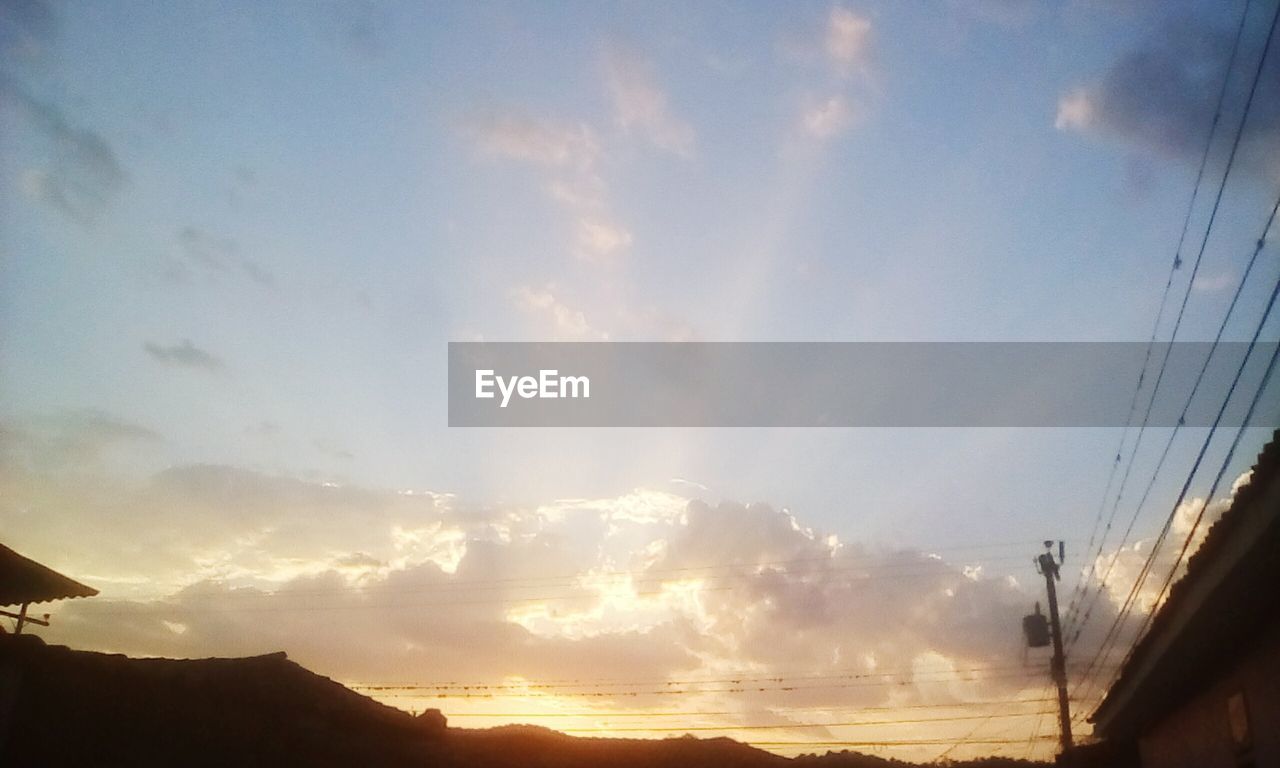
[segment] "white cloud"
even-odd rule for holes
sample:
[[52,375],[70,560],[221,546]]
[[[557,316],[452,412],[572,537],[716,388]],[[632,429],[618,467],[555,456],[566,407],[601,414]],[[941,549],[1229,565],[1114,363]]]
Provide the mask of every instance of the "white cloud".
[[629,231],[607,220],[584,217],[577,221],[577,235],[578,253],[581,258],[591,260],[610,257],[626,250],[632,244],[632,236]]
[[454,574],[467,550],[467,533],[462,527],[455,525],[446,525],[443,520],[437,520],[427,525],[411,527],[396,524],[391,527],[391,536],[397,555],[391,562],[395,566],[401,568],[412,565],[430,562],[438,566],[444,573]]
[[1193,289],[1198,292],[1213,293],[1223,290],[1231,286],[1235,282],[1233,273],[1230,271],[1223,271],[1216,274],[1198,274],[1192,285]]
[[518,308],[534,316],[547,325],[554,335],[554,340],[565,341],[608,340],[608,334],[591,326],[582,311],[567,306],[552,293],[552,287],[537,289],[527,286],[519,286],[513,292],[513,297]]
[[854,114],[847,100],[842,96],[837,95],[829,98],[805,111],[802,122],[804,130],[811,137],[824,140],[831,138],[847,130],[854,123]]
[[[652,659],[649,670],[626,665],[637,676],[663,677],[696,667],[795,671],[798,659],[810,660],[811,673],[872,655],[881,668],[909,671],[922,654],[933,653],[966,667],[999,655],[1026,598],[1005,584],[965,572],[964,565],[909,552],[883,553],[841,545],[767,505],[708,504],[645,488],[614,498],[550,502],[536,508],[461,509],[450,497],[325,485],[218,467],[177,467],[133,488],[80,475],[73,480],[13,472],[5,476],[0,513],[13,545],[35,556],[56,548],[78,573],[97,572],[114,579],[108,598],[59,606],[51,638],[142,654],[225,654],[284,648],[323,672],[343,676],[397,676],[425,660],[460,677],[517,673],[536,678],[599,670],[600,654]],[[73,535],[49,517],[15,519],[14,507],[52,505],[83,523]],[[139,575],[148,577],[154,597],[111,603],[136,588]],[[882,701],[886,691],[867,688],[860,697]],[[552,308],[554,299],[531,293],[530,301]],[[334,625],[333,615],[359,616],[361,620]],[[851,691],[828,691],[812,697],[848,697]],[[867,620],[890,613],[903,623]],[[128,516],[102,514],[127,505]],[[188,627],[177,634],[162,622]]]
[[[885,706],[1016,698],[1040,680],[1011,679],[1006,672],[964,672],[975,667],[1005,667],[1019,658],[1016,623],[1033,599],[1005,581],[984,577],[968,563],[910,551],[888,552],[844,544],[769,505],[710,504],[644,488],[616,497],[552,501],[541,505],[468,508],[447,495],[324,485],[223,467],[176,467],[134,486],[81,474],[44,477],[18,471],[0,475],[0,520],[13,546],[35,557],[58,551],[57,565],[73,575],[103,574],[104,597],[57,605],[49,641],[142,655],[241,655],[285,649],[298,662],[343,681],[454,680],[499,683],[599,677],[601,669],[625,669],[626,678],[656,681],[750,674],[807,676],[806,685],[784,694],[751,690],[703,693],[680,701],[754,721],[788,717],[785,707]],[[558,689],[553,701],[616,710],[670,708],[674,700],[660,694],[580,698]],[[530,291],[527,299],[545,311],[558,305],[548,292]],[[516,706],[548,702],[532,688]],[[60,514],[16,516],[21,507]],[[494,705],[522,694],[499,692]],[[141,575],[152,594],[136,592]],[[815,686],[814,675],[836,684]],[[57,521],[76,520],[74,531]]]
[[695,152],[696,133],[693,127],[672,110],[666,92],[657,85],[651,66],[632,55],[612,49],[606,57],[606,78],[617,124],[626,131],[638,133],[658,148],[686,157],[691,157]]
[[872,75],[871,57],[872,21],[841,6],[833,6],[827,15],[819,43],[815,46],[812,39],[796,46],[799,60],[812,62],[812,55],[819,55],[825,72],[798,110],[795,132],[806,144],[808,140],[827,141],[845,133],[860,121],[877,94],[877,86]]
[[521,114],[491,113],[471,119],[465,126],[480,152],[489,157],[511,159],[546,166],[565,166],[588,167],[594,164],[600,148],[591,128],[584,124],[559,123],[537,119]]
[[491,113],[467,122],[467,131],[479,152],[486,157],[522,162],[544,169],[546,194],[571,219],[573,227],[572,253],[579,260],[590,263],[613,263],[626,254],[633,240],[631,232],[616,220],[608,201],[608,188],[598,169],[603,152],[594,131],[586,124],[573,124],[534,119],[524,115]]
[[1076,88],[1064,94],[1059,98],[1055,123],[1055,128],[1062,130],[1084,131],[1090,128],[1094,119],[1094,110],[1093,99],[1089,91],[1083,88]]
[[827,22],[825,40],[825,49],[828,57],[839,73],[846,75],[865,70],[867,66],[872,28],[871,19],[856,14],[839,5],[831,9]]
[[646,489],[636,489],[630,493],[616,498],[579,500],[561,500],[539,508],[543,510],[554,509],[559,516],[572,512],[589,512],[599,514],[604,521],[615,522],[624,521],[643,524],[666,523],[679,523],[683,518],[689,499],[670,493]]
[[[1161,597],[1160,592],[1172,568],[1175,572],[1172,584],[1185,572],[1186,562],[1197,552],[1212,526],[1229,507],[1235,494],[1248,480],[1250,473],[1246,471],[1233,482],[1229,494],[1208,502],[1201,498],[1186,499],[1175,510],[1169,533],[1134,599],[1138,615],[1149,613],[1156,605],[1157,598],[1164,599],[1168,597],[1168,591]],[[1110,576],[1106,582],[1106,593],[1117,608],[1124,604],[1138,579],[1154,545],[1154,539],[1143,539],[1097,557],[1095,569],[1098,579],[1110,571]],[[1186,555],[1182,561],[1176,561],[1185,543]]]
[[88,469],[112,465],[117,460],[132,459],[165,441],[163,437],[146,427],[97,410],[86,409],[69,411],[0,424],[0,466],[61,470],[73,467]]

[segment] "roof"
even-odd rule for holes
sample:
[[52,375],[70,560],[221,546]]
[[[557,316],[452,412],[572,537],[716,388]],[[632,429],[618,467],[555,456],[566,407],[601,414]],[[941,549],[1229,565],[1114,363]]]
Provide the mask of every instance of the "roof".
[[1188,561],[1185,571],[1151,621],[1149,630],[1136,644],[1113,685],[1091,717],[1099,733],[1113,739],[1132,739],[1147,725],[1177,705],[1239,657],[1239,652],[1275,621],[1280,602],[1280,581],[1273,577],[1274,552],[1280,551],[1280,429],[1258,455],[1248,483],[1237,490],[1228,509],[1209,529],[1201,546]]
[[0,606],[43,602],[69,598],[94,596],[98,594],[98,590],[80,583],[20,554],[0,544]]
[[[479,730],[448,728],[441,714],[418,718],[353,691],[288,659],[284,653],[244,658],[175,659],[130,657],[47,645],[36,635],[0,635],[0,680],[16,683],[6,690],[7,732],[0,728],[0,755],[6,768],[91,765],[98,766],[276,766],[404,768],[520,768],[551,765],[560,768],[784,768],[798,763],[727,738],[616,739],[575,737],[531,726],[511,726]],[[852,753],[832,760],[831,766],[889,766],[888,762]]]
[[0,753],[6,766],[128,765],[133,766],[296,765],[319,766],[437,766],[459,768],[436,759],[424,746],[423,728],[407,713],[379,703],[297,665],[281,653],[244,658],[169,659],[129,657],[46,644],[36,635],[0,635],[0,678],[10,682],[7,734],[0,730]]

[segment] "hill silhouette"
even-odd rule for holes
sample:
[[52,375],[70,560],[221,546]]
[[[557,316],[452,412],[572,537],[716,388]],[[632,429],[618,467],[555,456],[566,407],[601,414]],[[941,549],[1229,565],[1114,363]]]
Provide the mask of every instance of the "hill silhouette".
[[[289,660],[284,653],[245,658],[174,659],[130,657],[50,646],[34,636],[0,636],[0,764],[7,766],[286,766],[466,766],[480,768],[584,768],[606,765],[621,768],[782,768],[789,765],[810,768],[900,768],[911,764],[848,752],[788,759],[727,738],[610,739],[574,737],[536,726],[515,725],[486,729],[448,729],[445,717],[433,709],[417,717],[352,691]],[[1030,763],[994,759],[956,765],[1003,767]]]

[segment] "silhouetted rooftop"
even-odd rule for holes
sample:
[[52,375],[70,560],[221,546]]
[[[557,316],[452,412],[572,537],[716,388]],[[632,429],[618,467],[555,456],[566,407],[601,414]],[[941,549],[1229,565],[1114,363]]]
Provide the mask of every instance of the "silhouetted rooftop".
[[1209,529],[1200,547],[1188,561],[1185,574],[1176,582],[1151,622],[1149,631],[1138,641],[1116,680],[1091,718],[1099,732],[1110,738],[1132,738],[1139,723],[1148,722],[1181,701],[1225,664],[1230,664],[1275,617],[1280,601],[1280,584],[1273,571],[1275,553],[1280,551],[1280,429],[1255,460],[1249,481],[1235,492],[1231,505]]
[[[37,636],[0,635],[0,761],[6,766],[224,766],[367,766],[381,768],[684,768],[785,768],[791,764],[819,768],[911,768],[912,764],[849,752],[791,760],[727,738],[614,739],[574,737],[539,727],[514,725],[478,730],[448,728],[445,716],[433,710],[418,717],[382,704],[300,666],[281,653],[245,658],[170,659],[129,657],[47,645]],[[996,758],[962,764],[975,766],[1026,766],[1032,763]]]
[[78,582],[16,552],[0,544],[0,606],[43,602],[69,598],[94,596],[98,594],[98,590]]

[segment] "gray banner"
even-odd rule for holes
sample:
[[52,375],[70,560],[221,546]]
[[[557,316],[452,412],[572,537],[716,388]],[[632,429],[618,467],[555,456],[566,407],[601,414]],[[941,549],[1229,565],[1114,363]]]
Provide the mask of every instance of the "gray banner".
[[[449,426],[464,427],[1122,427],[1129,420],[1136,384],[1149,348],[1146,342],[972,343],[569,343],[457,342],[449,344]],[[1213,347],[1208,341],[1153,345],[1133,423],[1142,422],[1162,359],[1169,358],[1147,424],[1173,427],[1182,417],[1188,427],[1212,424],[1241,362],[1249,354],[1245,370],[1222,420],[1222,426],[1239,426],[1277,345],[1230,342]],[[1280,407],[1275,386],[1269,386],[1250,424],[1274,428],[1280,424]],[[1188,408],[1186,404],[1206,359],[1210,362]]]

